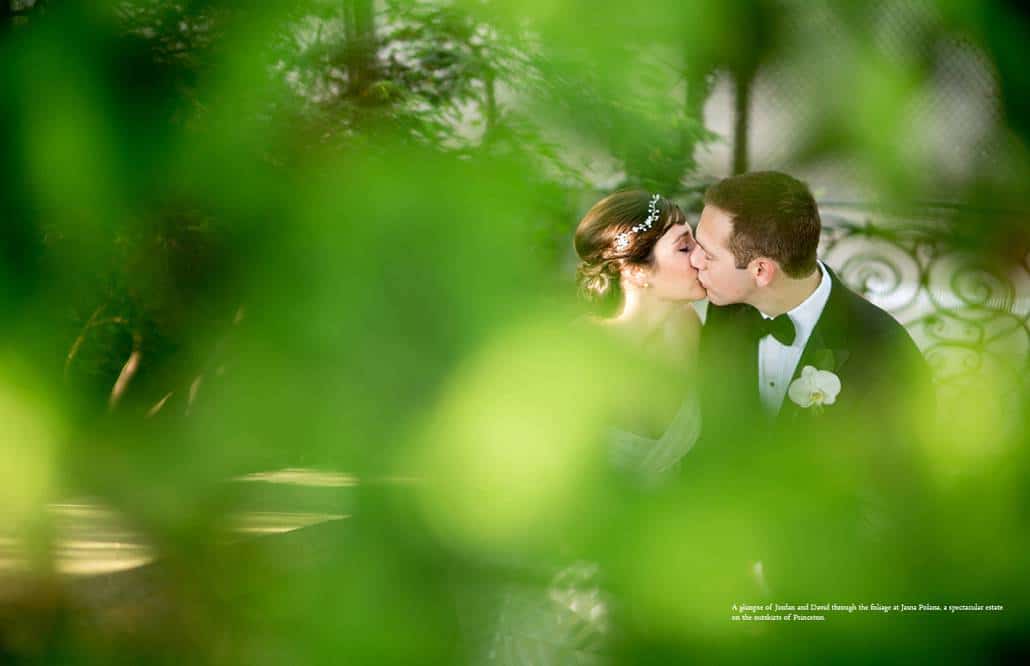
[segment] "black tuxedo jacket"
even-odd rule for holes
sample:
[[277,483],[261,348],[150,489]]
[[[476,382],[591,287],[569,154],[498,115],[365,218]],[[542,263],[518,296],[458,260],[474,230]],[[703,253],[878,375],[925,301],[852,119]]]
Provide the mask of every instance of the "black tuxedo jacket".
[[[761,406],[758,384],[758,341],[753,327],[757,321],[751,305],[710,306],[701,339],[701,387],[703,422],[701,438],[683,465],[685,487],[715,487],[736,498],[750,515],[740,517],[767,542],[748,556],[765,562],[768,580],[774,591],[830,589],[845,593],[839,585],[865,583],[877,577],[862,571],[869,563],[883,561],[890,548],[913,544],[925,495],[916,456],[916,419],[932,396],[927,364],[906,330],[888,314],[850,290],[830,271],[831,293],[792,377],[796,379],[807,364],[836,373],[843,385],[835,403],[820,410],[802,409],[787,397],[775,418]],[[727,498],[700,496],[698,501],[719,503]]]
[[835,403],[820,411],[800,408],[787,395],[777,416],[770,417],[761,405],[758,384],[758,342],[753,329],[756,314],[750,305],[709,306],[701,342],[702,393],[704,408],[704,441],[715,447],[717,441],[752,438],[789,432],[795,436],[814,430],[821,434],[846,424],[874,431],[901,427],[932,397],[927,364],[908,333],[893,317],[846,287],[828,268],[831,284],[830,296],[809,338],[791,381],[799,377],[803,368],[809,365],[836,373],[843,385]]

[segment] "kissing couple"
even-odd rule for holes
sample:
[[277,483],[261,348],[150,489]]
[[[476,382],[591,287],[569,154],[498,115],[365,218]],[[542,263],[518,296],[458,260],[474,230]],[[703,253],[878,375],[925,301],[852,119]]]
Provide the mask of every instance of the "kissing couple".
[[[847,287],[817,256],[822,224],[816,201],[806,184],[784,173],[765,170],[722,179],[707,189],[700,217],[693,231],[683,211],[670,199],[639,190],[617,192],[602,199],[587,212],[575,231],[574,247],[580,259],[577,281],[588,298],[609,304],[610,315],[592,321],[617,333],[631,345],[659,354],[688,373],[688,390],[662,432],[640,433],[629,427],[612,428],[614,460],[656,478],[688,465],[680,459],[700,442],[691,460],[704,449],[769,454],[768,448],[788,440],[794,449],[822,441],[859,440],[865,458],[878,467],[900,455],[890,447],[905,447],[913,414],[932,392],[925,361],[908,333],[893,317]],[[694,303],[707,299],[704,324]],[[888,475],[901,473],[898,465],[889,465]]]
[[[629,360],[614,367],[627,371],[626,382],[599,372],[599,380],[618,389],[617,413],[606,412],[604,429],[615,480],[642,481],[654,490],[655,511],[640,513],[617,538],[629,541],[658,528],[645,542],[687,559],[672,577],[654,580],[663,600],[694,609],[700,618],[722,617],[733,602],[758,594],[791,600],[831,593],[838,598],[863,598],[878,581],[891,582],[882,570],[900,548],[913,547],[920,524],[918,465],[911,464],[912,418],[931,391],[925,361],[907,331],[891,316],[848,288],[816,255],[822,226],[816,202],[805,183],[780,172],[753,172],[724,179],[709,187],[695,231],[674,201],[642,190],[615,192],[596,203],[579,222],[574,238],[580,290],[599,306],[607,306],[607,316],[588,318],[589,331],[619,344],[598,348]],[[544,597],[509,585],[485,663],[602,663],[612,640],[600,563],[579,562],[556,573]],[[620,628],[645,627],[639,639],[648,640],[645,619],[619,624]],[[670,507],[675,507],[672,531],[662,531]],[[704,324],[694,304],[707,299]],[[683,381],[660,383],[669,374],[681,376]],[[623,613],[633,614],[632,605],[614,604]]]

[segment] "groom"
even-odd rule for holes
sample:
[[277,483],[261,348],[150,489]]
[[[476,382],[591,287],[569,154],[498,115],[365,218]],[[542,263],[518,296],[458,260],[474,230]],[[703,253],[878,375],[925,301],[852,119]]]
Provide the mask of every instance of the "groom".
[[[702,359],[710,361],[707,390],[715,390],[713,397],[727,396],[735,413],[761,413],[774,422],[809,420],[814,415],[829,416],[863,407],[893,405],[899,397],[930,397],[925,362],[909,335],[890,315],[850,290],[816,256],[821,228],[818,206],[806,185],[786,174],[771,171],[747,173],[725,179],[709,187],[696,232],[697,244],[690,257],[710,301],[703,337]],[[804,373],[807,366],[819,371]]]
[[[849,494],[855,500],[847,510],[855,532],[878,530],[862,521],[901,526],[892,507],[917,504],[905,494],[917,486],[912,455],[914,417],[933,402],[927,364],[904,328],[891,316],[846,287],[816,256],[821,227],[816,201],[805,184],[788,175],[771,171],[747,173],[722,180],[709,188],[695,234],[697,243],[690,257],[710,300],[701,343],[703,377],[704,431],[696,452],[713,453],[724,461],[721,469],[766,489],[769,507],[782,496],[796,496],[800,503],[761,520],[796,519],[794,507],[810,501],[814,511],[821,511],[820,493]],[[802,536],[840,527],[841,519],[826,516],[794,527]],[[874,538],[890,539],[897,535],[880,534]]]

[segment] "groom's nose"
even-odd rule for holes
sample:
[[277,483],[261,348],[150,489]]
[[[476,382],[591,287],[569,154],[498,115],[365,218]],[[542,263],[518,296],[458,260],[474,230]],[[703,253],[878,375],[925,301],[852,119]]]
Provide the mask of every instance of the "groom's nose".
[[695,246],[689,255],[689,260],[692,266],[696,269],[701,270],[702,266],[703,258],[703,252],[701,252],[699,246]]

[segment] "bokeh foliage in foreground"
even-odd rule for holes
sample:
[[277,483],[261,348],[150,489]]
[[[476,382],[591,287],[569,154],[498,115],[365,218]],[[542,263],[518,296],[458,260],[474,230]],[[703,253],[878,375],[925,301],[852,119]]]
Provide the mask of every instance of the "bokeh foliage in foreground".
[[[897,119],[932,79],[931,62],[887,57],[876,50],[877,17],[846,3],[825,5],[851,39],[832,45],[791,29],[808,4],[745,2],[584,3],[402,2],[7,2],[0,34],[0,176],[3,180],[0,347],[0,511],[6,528],[27,543],[32,574],[4,577],[0,651],[26,660],[258,663],[451,663],[469,658],[455,590],[531,564],[599,561],[622,609],[616,658],[631,663],[777,655],[820,663],[842,654],[870,657],[874,644],[899,663],[920,651],[972,660],[1026,649],[1017,629],[1025,625],[1027,518],[1025,383],[982,372],[964,404],[936,419],[912,412],[921,519],[917,529],[865,561],[818,530],[841,518],[869,471],[770,441],[758,451],[728,443],[683,483],[648,493],[610,469],[598,444],[608,415],[682,390],[679,378],[575,327],[567,239],[585,201],[602,189],[642,183],[689,202],[699,180],[694,149],[712,140],[699,117],[714,73],[749,79],[766,63],[799,55],[831,86],[807,101],[815,120],[793,158],[801,165],[844,154],[855,158],[887,199],[925,200],[941,193],[928,156],[906,149]],[[974,177],[944,185],[975,213],[942,231],[961,249],[993,262],[1025,258],[1024,206],[1027,184],[1026,16],[1004,2],[884,3],[917,10],[919,47],[958,38],[973,42],[998,72],[1000,114],[992,128],[996,152],[970,156]],[[128,583],[128,597],[84,606],[75,584],[54,574],[47,503],[81,494],[115,506],[156,545],[162,560]],[[729,604],[763,597],[746,572],[750,553],[806,553],[825,566],[799,567],[789,589],[817,601],[1005,602],[1003,615],[840,618],[816,627],[738,626],[728,622]],[[224,546],[227,517],[256,498],[226,480],[237,474],[287,465],[335,466],[364,480],[337,499],[353,518],[291,535]],[[829,47],[848,54],[822,69],[819,54]]]

